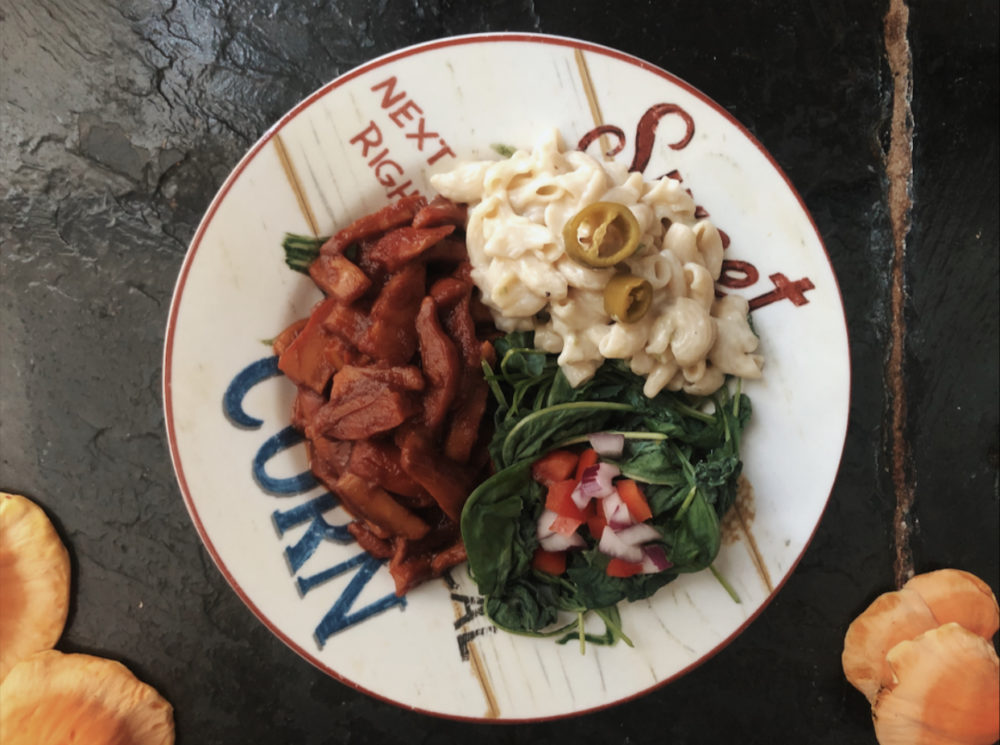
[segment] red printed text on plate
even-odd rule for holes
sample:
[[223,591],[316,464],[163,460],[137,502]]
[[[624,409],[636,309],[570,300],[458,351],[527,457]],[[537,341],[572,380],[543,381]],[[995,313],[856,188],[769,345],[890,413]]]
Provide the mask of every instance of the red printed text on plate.
[[369,88],[377,97],[380,107],[387,117],[380,123],[373,120],[349,140],[350,144],[358,147],[379,184],[386,188],[388,198],[419,195],[419,190],[413,187],[413,179],[407,175],[399,160],[393,156],[386,142],[385,127],[394,127],[404,132],[404,140],[415,148],[429,167],[446,157],[455,158],[455,153],[445,139],[427,123],[423,108],[400,87],[395,76],[391,76]]

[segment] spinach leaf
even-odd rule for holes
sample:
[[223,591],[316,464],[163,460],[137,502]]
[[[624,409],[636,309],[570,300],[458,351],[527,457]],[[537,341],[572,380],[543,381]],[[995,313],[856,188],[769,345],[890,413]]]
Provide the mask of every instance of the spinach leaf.
[[552,356],[532,347],[532,334],[524,332],[514,332],[495,341],[494,346],[498,359],[495,369],[486,369],[486,378],[497,401],[496,422],[498,426],[509,416],[517,417],[523,415],[522,407],[526,407],[528,412],[537,407],[537,402],[544,398],[559,373],[558,365]]
[[507,353],[514,349],[529,350],[534,350],[533,337],[533,333],[526,331],[516,331],[507,334],[494,340],[493,345],[496,352],[498,360],[502,360]]
[[529,564],[534,546],[525,545],[521,527],[534,511],[525,509],[525,500],[539,501],[540,486],[530,478],[531,461],[523,461],[493,475],[473,491],[463,508],[460,525],[468,556],[470,574],[484,595],[492,595],[503,588],[509,577],[521,573]]
[[609,558],[595,547],[590,549],[573,554],[566,571],[567,576],[576,589],[575,598],[581,607],[589,609],[615,605],[625,598],[624,588],[618,578],[609,577],[606,573]]
[[679,572],[695,572],[708,567],[717,556],[721,543],[718,515],[699,490],[695,488],[691,499],[681,517],[670,519],[663,529],[668,556],[673,564],[673,570]]
[[703,493],[708,501],[715,506],[719,514],[724,514],[731,505],[735,498],[737,480],[742,470],[742,463],[737,455],[717,451],[712,453],[704,460],[696,464],[694,468],[696,481],[702,488]]
[[623,476],[649,484],[674,486],[686,483],[684,476],[680,471],[678,463],[667,441],[633,441],[626,440],[627,444],[623,459],[617,462]]
[[521,633],[534,633],[557,622],[559,606],[557,596],[550,585],[531,581],[525,577],[519,577],[505,586],[500,594],[488,596],[485,606],[486,613],[495,624],[506,630]]
[[645,496],[655,518],[668,514],[680,507],[690,492],[691,486],[685,481],[674,485],[668,485],[650,484],[645,487]]
[[677,578],[677,572],[672,569],[650,574],[641,574],[625,579],[626,589],[626,600],[630,602],[650,597],[662,587]]
[[500,464],[507,465],[523,459],[540,455],[560,437],[603,430],[614,413],[631,411],[632,407],[627,404],[601,401],[576,401],[557,404],[534,411],[517,421],[504,435],[499,454]]
[[585,609],[594,609],[604,607],[612,607],[623,600],[632,601],[646,598],[677,577],[677,572],[671,570],[650,574],[640,574],[625,578],[610,577],[605,573],[610,558],[593,548],[575,554],[567,571],[567,575],[576,589],[574,596],[575,601]]
[[562,403],[578,400],[579,392],[571,386],[568,380],[560,370],[554,377],[546,395],[545,406],[551,406]]

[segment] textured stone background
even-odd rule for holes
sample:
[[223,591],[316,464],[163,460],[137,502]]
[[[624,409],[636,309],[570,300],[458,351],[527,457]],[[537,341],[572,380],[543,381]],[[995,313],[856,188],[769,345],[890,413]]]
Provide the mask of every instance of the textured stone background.
[[[391,1],[0,0],[0,186],[5,192],[0,208],[0,488],[30,495],[47,508],[71,549],[74,596],[62,648],[119,658],[174,703],[179,743],[504,743],[875,743],[865,702],[843,679],[838,662],[843,633],[852,617],[894,581],[894,509],[902,493],[913,492],[909,547],[917,572],[944,566],[966,567],[998,589],[998,145],[997,4],[986,0],[912,3],[908,36],[913,58],[913,221],[900,274],[907,294],[900,322],[906,347],[901,370],[888,369],[893,256],[884,154],[888,147],[892,88],[882,28],[887,3],[864,0],[744,2],[509,2]],[[487,727],[426,718],[368,698],[314,670],[269,633],[238,600],[202,549],[174,481],[164,431],[160,389],[162,345],[171,292],[188,243],[209,201],[241,154],[286,110],[329,79],[384,52],[439,36],[492,30],[541,31],[607,44],[666,68],[709,94],[751,130],[783,167],[813,213],[841,283],[852,342],[852,418],[840,477],[814,541],[783,591],[740,638],[693,673],[645,697],[607,711],[556,723]],[[901,395],[906,401],[903,478],[894,475],[888,424]]]

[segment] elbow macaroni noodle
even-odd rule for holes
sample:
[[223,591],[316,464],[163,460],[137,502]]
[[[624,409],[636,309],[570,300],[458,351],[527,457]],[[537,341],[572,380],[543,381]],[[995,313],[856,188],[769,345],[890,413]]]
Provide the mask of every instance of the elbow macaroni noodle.
[[[748,301],[735,295],[715,296],[715,282],[721,274],[723,247],[720,233],[709,220],[695,218],[695,202],[676,180],[666,177],[650,183],[617,162],[601,163],[581,151],[565,149],[557,129],[544,134],[531,152],[518,151],[506,160],[472,162],[430,177],[434,188],[449,199],[470,204],[466,237],[473,278],[501,331],[535,330],[535,347],[558,355],[558,364],[574,388],[591,377],[605,359],[624,359],[634,372],[645,377],[644,393],[651,398],[664,388],[698,394],[711,393],[723,384],[726,373],[752,379],[761,377],[762,356],[755,354],[759,341],[748,325]],[[623,262],[631,273],[650,282],[655,295],[648,313],[636,323],[614,322],[603,308],[603,289],[616,270],[585,267],[566,255],[561,234],[565,223],[584,207],[599,200],[626,204],[641,227],[640,249]]]

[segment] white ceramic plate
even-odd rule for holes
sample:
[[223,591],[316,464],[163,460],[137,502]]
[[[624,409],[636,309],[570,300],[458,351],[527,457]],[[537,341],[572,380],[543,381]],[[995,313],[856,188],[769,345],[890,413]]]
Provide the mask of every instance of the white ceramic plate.
[[[258,141],[226,180],[197,231],[179,276],[167,328],[164,365],[165,412],[173,462],[187,507],[206,547],[233,588],[263,623],[304,658],[341,681],[401,706],[450,717],[517,720],[564,716],[599,708],[639,695],[686,672],[730,641],[761,611],[793,569],[817,526],[835,479],[846,431],[849,393],[848,341],[839,291],[820,238],[800,198],[765,150],[719,106],[678,78],[621,52],[570,39],[520,34],[493,34],[446,39],[405,49],[374,60],[336,79],[295,107]],[[757,493],[714,564],[740,595],[737,605],[708,572],[682,577],[649,600],[622,606],[623,623],[635,646],[579,647],[498,632],[490,625],[463,566],[397,600],[386,568],[365,556],[342,527],[350,520],[321,487],[312,486],[302,445],[285,447],[294,386],[276,373],[267,340],[308,311],[319,296],[310,279],[285,267],[281,245],[284,232],[328,234],[404,192],[431,193],[426,177],[463,159],[493,157],[493,142],[529,148],[544,128],[558,127],[571,144],[599,125],[617,127],[623,136],[605,135],[608,148],[623,140],[618,157],[654,178],[673,170],[730,240],[723,289],[755,299],[752,317],[766,357],[765,379],[746,386],[756,412],[744,439],[745,472]],[[638,134],[649,111],[665,112],[650,141]]]

